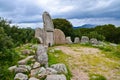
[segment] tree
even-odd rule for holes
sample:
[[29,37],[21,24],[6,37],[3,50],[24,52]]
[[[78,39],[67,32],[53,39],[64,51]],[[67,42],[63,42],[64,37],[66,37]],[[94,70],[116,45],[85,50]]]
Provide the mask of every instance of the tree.
[[12,39],[9,35],[8,37],[6,33],[5,33],[3,28],[1,26],[0,29],[0,51],[4,51],[6,48],[10,48],[9,49],[13,47],[13,44]]
[[72,36],[73,34],[73,27],[71,23],[67,20],[62,18],[55,18],[57,19],[53,19],[53,23],[55,28],[62,30],[64,32],[65,36]]
[[105,36],[106,40],[106,41],[115,42],[114,39],[115,39],[116,31],[116,27],[115,26],[111,24],[106,24],[108,25],[103,25],[95,27],[95,31],[99,32],[97,33],[102,35]]

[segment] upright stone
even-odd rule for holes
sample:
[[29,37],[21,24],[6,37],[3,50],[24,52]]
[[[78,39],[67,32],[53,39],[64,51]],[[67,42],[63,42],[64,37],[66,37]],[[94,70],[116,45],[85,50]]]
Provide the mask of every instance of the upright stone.
[[48,60],[47,49],[41,44],[40,44],[37,49],[35,57],[38,62],[42,65],[45,65],[47,68],[48,64]]
[[81,42],[82,44],[89,43],[89,38],[86,36],[82,36],[81,38]]
[[74,42],[75,43],[80,43],[80,41],[79,37],[75,37]]
[[54,32],[54,43],[57,44],[65,44],[65,36],[63,32],[59,29],[55,29]]
[[46,35],[45,37],[45,31],[43,29],[39,28],[38,27],[35,31],[35,36],[39,41],[40,43],[45,44],[45,39]]
[[51,17],[48,12],[44,12],[43,15],[43,20],[45,33],[46,37],[45,38],[45,44],[49,46],[52,46],[54,43],[54,32],[53,34],[54,30],[54,27]]
[[90,41],[90,43],[94,45],[98,45],[98,42],[96,38],[91,38]]
[[72,44],[71,37],[66,37],[66,43],[68,44]]

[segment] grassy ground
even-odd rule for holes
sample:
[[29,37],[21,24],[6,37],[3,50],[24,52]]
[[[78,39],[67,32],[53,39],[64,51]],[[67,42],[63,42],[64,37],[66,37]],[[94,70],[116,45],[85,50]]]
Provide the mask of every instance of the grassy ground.
[[[76,80],[76,79],[80,80],[77,78],[82,78],[81,80],[112,80],[120,80],[120,50],[119,52],[120,47],[119,45],[117,46],[112,46],[108,44],[107,44],[104,46],[97,47],[89,45],[73,44],[69,45],[65,45],[55,46],[49,49],[49,53],[48,51],[49,56],[49,60],[50,64],[57,63],[65,63],[68,67],[70,69],[71,73],[73,76],[72,80]],[[57,47],[58,49],[58,50],[56,49]],[[63,51],[60,51],[61,49]],[[60,50],[59,49],[60,47]],[[80,76],[81,75],[83,76]]]
[[[63,45],[59,45],[51,47],[48,48],[49,66],[53,64],[59,63],[63,63],[67,66],[68,70],[69,73],[65,76],[67,76],[67,80],[80,80],[78,79],[85,80],[120,80],[120,45],[116,46],[110,45],[110,43],[107,43],[103,46],[92,46],[88,44],[83,45],[79,44],[73,44]],[[31,50],[33,51],[32,55],[34,55],[35,51],[36,48],[32,48],[32,45],[34,44],[27,44],[25,45],[21,45],[21,46],[14,49],[18,56],[21,56],[19,57],[15,57],[15,54],[13,57],[16,61],[13,63],[15,63],[19,60],[24,58],[28,56],[30,55],[26,55],[22,56],[21,53],[22,55],[21,51],[26,49]],[[5,66],[4,65],[4,70],[2,71],[6,72],[2,75],[6,75],[3,77],[9,77],[7,78],[3,78],[2,76],[1,80],[7,79],[8,80],[12,80],[14,76],[14,73],[10,78],[9,74],[11,74],[10,72],[6,70],[9,66],[9,65]],[[17,58],[19,59],[16,59]]]

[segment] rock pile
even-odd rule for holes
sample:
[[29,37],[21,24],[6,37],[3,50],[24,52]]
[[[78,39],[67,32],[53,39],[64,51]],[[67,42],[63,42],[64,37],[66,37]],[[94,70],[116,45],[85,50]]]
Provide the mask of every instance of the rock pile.
[[[37,48],[37,50],[35,54],[35,55],[28,56],[28,57],[19,61],[18,60],[18,65],[17,65],[10,67],[9,66],[9,70],[12,72],[15,72],[16,74],[14,78],[14,80],[42,80],[40,79],[45,80],[66,80],[66,78],[65,74],[68,74],[67,68],[66,68],[65,64],[60,63],[51,65],[52,66],[48,66],[48,58],[47,51],[46,47],[41,44],[39,44]],[[23,53],[22,55],[24,55]],[[28,63],[29,61],[29,65]]]

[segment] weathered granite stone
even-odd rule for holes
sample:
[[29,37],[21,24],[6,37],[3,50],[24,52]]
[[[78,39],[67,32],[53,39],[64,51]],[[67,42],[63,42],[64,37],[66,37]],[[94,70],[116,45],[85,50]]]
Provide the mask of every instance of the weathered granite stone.
[[46,77],[47,73],[46,75],[46,69],[43,67],[42,66],[38,72],[38,77],[41,78],[42,78]]
[[66,67],[65,64],[59,63],[57,64],[55,64],[51,65],[51,68],[55,69],[58,73],[62,73],[67,74],[68,72]]
[[57,74],[57,71],[55,69],[51,68],[46,68],[46,74],[49,75],[53,74]]
[[36,37],[41,45],[42,43],[43,45],[43,39],[40,37]]
[[45,44],[46,38],[45,30],[41,29],[42,28],[37,28],[35,31],[35,36],[39,41],[39,43],[41,43],[45,45],[46,43]]
[[62,74],[63,75],[47,75],[46,79],[44,80],[66,80],[66,76]]
[[29,72],[31,70],[31,66],[27,65],[20,65],[17,67],[24,68],[26,68]]
[[75,43],[80,43],[80,41],[79,37],[75,37],[74,42]]
[[54,30],[54,27],[51,17],[48,12],[44,12],[43,15],[43,20],[45,33],[45,43],[46,45],[51,46],[54,44],[54,32],[53,34]]
[[33,68],[37,68],[40,67],[40,63],[36,62],[33,64]]
[[34,56],[30,56],[26,57],[26,58],[19,61],[18,62],[19,65],[25,65],[29,60],[34,58]]
[[29,80],[40,80],[34,77],[30,77]]
[[30,73],[30,77],[31,75],[32,77],[38,74],[38,73],[40,69],[41,68],[35,68],[37,69],[32,69]]
[[42,16],[43,18],[44,25],[45,31],[54,31],[54,27],[52,19],[49,13],[48,12],[44,12]]
[[37,49],[35,57],[36,57],[37,63],[38,61],[41,65],[45,65],[47,68],[48,64],[48,57],[46,48],[41,44],[40,44]]
[[20,65],[16,68],[15,69],[15,73],[20,73],[29,72],[31,69],[31,67],[27,65]]
[[28,79],[31,80],[40,80],[34,77],[32,77]]
[[94,45],[98,45],[98,42],[96,38],[91,38],[90,41],[90,43]]
[[15,65],[16,66],[12,66],[7,69],[11,72],[12,72],[18,67]]
[[28,76],[22,73],[17,73],[14,78],[14,80],[28,80]]
[[66,43],[68,44],[72,44],[71,37],[66,37]]
[[81,42],[82,44],[89,43],[89,38],[86,36],[82,36],[81,38]]
[[65,44],[66,43],[65,40],[65,36],[63,32],[59,29],[55,29],[54,32],[54,40],[55,44]]
[[29,71],[25,68],[19,68],[21,67],[15,69],[15,73],[22,73],[27,72]]

